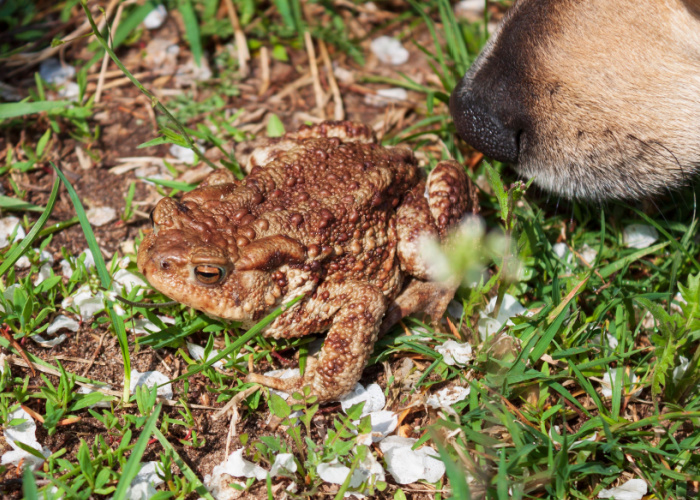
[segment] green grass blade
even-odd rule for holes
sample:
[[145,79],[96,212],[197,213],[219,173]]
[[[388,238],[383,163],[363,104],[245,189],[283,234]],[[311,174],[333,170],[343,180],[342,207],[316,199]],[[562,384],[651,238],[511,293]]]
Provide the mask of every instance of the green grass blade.
[[115,492],[112,498],[115,500],[122,500],[126,498],[129,486],[140,470],[141,460],[145,451],[152,434],[156,431],[156,424],[161,411],[161,404],[158,405],[146,422],[137,442],[132,450],[128,460],[124,467],[118,484]]
[[0,208],[6,210],[26,211],[43,212],[44,208],[24,201],[20,199],[10,197],[2,195],[0,197]]
[[39,113],[41,112],[55,110],[63,108],[71,104],[69,101],[41,101],[37,102],[1,103],[0,105],[0,120]]
[[199,25],[191,0],[181,0],[179,9],[182,16],[185,28],[186,39],[189,42],[191,51],[196,65],[199,67],[201,63],[202,53],[203,53],[199,28]]
[[650,247],[640,250],[629,255],[610,264],[599,270],[599,273],[602,278],[606,278],[630,264],[646,256],[658,252],[670,244],[670,240]]
[[0,276],[4,276],[10,268],[22,255],[30,246],[47,221],[53,210],[58,194],[60,183],[57,178],[54,184],[45,209],[26,237],[7,255],[5,259],[0,265]]
[[291,308],[295,304],[305,296],[301,294],[286,304],[280,307],[261,320],[243,335],[237,339],[227,347],[219,352],[216,356],[213,356],[200,365],[169,382],[174,384],[176,382],[190,377],[198,373],[222,359],[238,349],[250,340],[259,335],[262,330],[284,312]]
[[452,490],[452,498],[463,499],[467,500],[471,498],[469,486],[466,480],[464,470],[451,458],[438,433],[433,430],[431,432],[432,441],[436,444],[442,461],[445,465],[447,474]]
[[39,496],[35,477],[31,469],[31,467],[25,466],[22,479],[23,498],[26,500],[38,500]]
[[175,459],[173,461],[179,468],[182,473],[189,482],[195,485],[195,491],[202,497],[208,500],[214,500],[214,499],[193,470],[185,463],[172,445],[162,433],[159,429],[155,428],[153,433],[163,447],[166,452],[170,452]]
[[115,48],[122,44],[126,39],[130,35],[136,30],[150,12],[154,10],[157,6],[157,2],[153,0],[148,0],[142,5],[132,10],[128,15],[123,17],[116,32],[113,34],[112,43],[112,47]]
[[[79,197],[71,184],[60,170],[53,162],[51,164],[54,169],[67,189],[86,239],[88,246],[92,253],[95,263],[96,270],[103,288],[110,289],[112,281],[109,271],[108,271],[98,244]],[[127,336],[123,320],[117,315],[114,309],[114,302],[105,298],[108,313],[119,343],[123,359],[124,373],[124,393],[123,397],[126,402],[129,398],[130,376],[131,370]]]

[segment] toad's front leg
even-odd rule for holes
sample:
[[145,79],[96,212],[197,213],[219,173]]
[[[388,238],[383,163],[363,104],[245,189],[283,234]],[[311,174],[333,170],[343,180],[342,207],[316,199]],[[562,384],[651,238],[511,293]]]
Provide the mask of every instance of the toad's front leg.
[[361,377],[364,368],[372,352],[378,336],[379,328],[387,306],[385,297],[379,289],[370,284],[350,281],[342,284],[329,285],[333,293],[328,297],[326,306],[337,310],[320,353],[316,356],[309,357],[306,370],[303,376],[284,380],[255,374],[249,374],[246,381],[253,382],[286,392],[293,392],[307,385],[311,386],[311,393],[323,401],[336,400],[352,390]]

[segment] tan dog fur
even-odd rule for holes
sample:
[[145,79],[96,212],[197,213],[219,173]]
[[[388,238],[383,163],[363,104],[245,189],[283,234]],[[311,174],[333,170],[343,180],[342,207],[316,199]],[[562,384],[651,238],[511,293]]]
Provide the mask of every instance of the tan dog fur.
[[452,96],[452,112],[461,135],[474,138],[475,130],[465,130],[463,113],[465,100],[487,96],[491,110],[505,126],[518,131],[517,168],[524,177],[533,177],[541,187],[568,197],[600,200],[610,198],[640,198],[658,194],[687,183],[700,166],[700,0],[518,0]]

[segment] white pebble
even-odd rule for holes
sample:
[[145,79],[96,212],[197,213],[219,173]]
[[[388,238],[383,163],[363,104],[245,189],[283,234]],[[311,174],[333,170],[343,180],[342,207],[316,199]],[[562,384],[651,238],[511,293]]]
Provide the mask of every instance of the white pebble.
[[458,402],[462,401],[467,398],[470,393],[470,387],[452,386],[454,387],[447,387],[428,397],[426,401],[427,405],[433,408],[447,408]]
[[157,493],[155,488],[164,482],[161,476],[163,476],[162,464],[159,462],[152,461],[150,462],[142,463],[139,471],[136,476],[132,481],[127,491],[127,498],[130,500],[147,500],[153,497]]
[[402,101],[406,101],[408,98],[407,90],[403,88],[386,88],[377,90],[375,94],[369,94],[365,95],[365,102],[367,105],[379,107],[385,106]]
[[196,157],[194,151],[188,148],[174,144],[169,148],[169,153],[174,157],[182,162],[189,164],[194,164]]
[[459,343],[453,340],[447,340],[443,345],[436,346],[435,350],[443,356],[443,361],[449,365],[459,365],[463,366],[472,360],[473,356],[472,351],[472,347],[467,343]]
[[647,493],[648,488],[646,481],[639,479],[632,479],[615,488],[601,490],[598,494],[598,498],[610,498],[616,500],[641,500]]
[[159,371],[152,371],[140,372],[136,369],[131,370],[130,390],[133,394],[136,388],[140,386],[152,387],[158,385],[165,384],[157,389],[157,395],[169,400],[172,399],[173,395],[172,385],[169,378]]
[[33,470],[39,469],[43,461],[20,448],[16,443],[19,442],[38,451],[47,458],[52,452],[46,447],[42,446],[37,440],[36,435],[36,422],[23,408],[19,407],[7,415],[7,422],[21,419],[25,421],[16,425],[5,425],[4,432],[5,441],[9,444],[12,449],[4,453],[0,461],[3,465],[7,465],[11,464],[15,466],[23,465],[28,466]]
[[95,207],[90,209],[86,211],[86,215],[90,223],[94,226],[99,227],[107,224],[117,218],[117,213],[115,209],[106,205],[101,207]]
[[51,58],[43,61],[40,66],[39,71],[41,78],[48,83],[51,84],[61,85],[74,78],[76,71],[74,67],[67,64],[62,64],[57,58]]
[[113,275],[113,288],[117,293],[121,293],[122,289],[129,293],[138,286],[145,288],[147,287],[146,282],[138,276],[131,272],[124,269],[120,269]]
[[410,449],[416,444],[417,439],[391,436],[382,441],[379,445],[387,464],[387,470],[398,484],[408,484],[423,480],[433,483],[438,481],[445,474],[445,464],[440,460],[438,452],[427,446],[414,450]]
[[[20,224],[20,221],[17,217],[9,216],[4,218],[0,219],[0,248],[3,248],[9,245],[10,243],[22,240],[26,235],[26,233]],[[16,233],[13,239],[10,241],[11,236],[15,230],[16,227]]]
[[400,41],[395,38],[387,36],[381,36],[371,41],[370,45],[370,49],[382,63],[396,65],[400,65],[406,63],[409,58],[409,52],[405,48]]
[[630,248],[641,249],[647,248],[656,242],[659,237],[657,230],[652,226],[641,224],[632,224],[623,228],[623,241],[625,245]]
[[159,4],[143,19],[143,24],[147,29],[152,30],[160,28],[164,22],[167,17],[167,9],[163,4]]
[[526,309],[518,302],[516,298],[508,294],[505,294],[498,314],[496,318],[491,318],[490,315],[495,309],[497,297],[492,298],[484,310],[480,312],[480,318],[478,322],[478,330],[482,341],[491,335],[495,334],[505,325],[513,326],[512,318],[526,313]]
[[[187,342],[187,348],[190,355],[194,360],[199,361],[203,359],[204,357],[205,348],[196,344],[190,343],[192,342]],[[212,349],[207,358],[207,361],[217,355],[219,351]],[[214,367],[219,368],[223,368],[224,363],[222,359],[213,364]]]
[[351,392],[340,399],[342,409],[346,412],[351,407],[362,402],[366,402],[363,408],[362,416],[378,411],[383,409],[386,403],[386,399],[382,390],[378,384],[371,384],[365,389],[359,382]]
[[49,326],[46,331],[47,334],[52,335],[61,329],[66,329],[73,332],[77,332],[79,328],[79,323],[75,320],[64,315],[57,315]]

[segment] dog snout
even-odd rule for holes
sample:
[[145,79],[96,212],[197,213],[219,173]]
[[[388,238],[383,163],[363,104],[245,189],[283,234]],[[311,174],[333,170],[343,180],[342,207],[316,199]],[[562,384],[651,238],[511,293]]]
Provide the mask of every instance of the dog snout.
[[490,158],[499,161],[513,163],[518,161],[520,151],[520,138],[523,131],[523,122],[516,113],[509,110],[508,99],[500,93],[486,88],[483,92],[476,88],[478,84],[468,74],[454,90],[450,98],[450,111],[458,133],[460,137],[473,147]]

